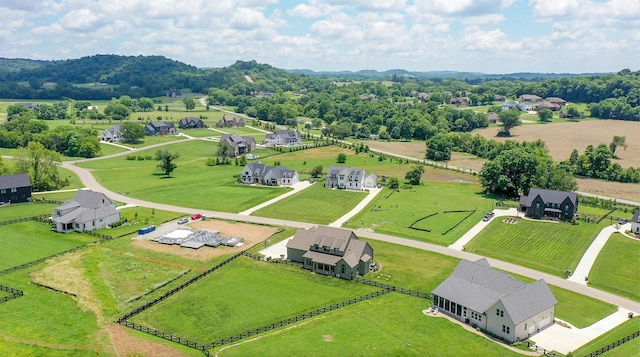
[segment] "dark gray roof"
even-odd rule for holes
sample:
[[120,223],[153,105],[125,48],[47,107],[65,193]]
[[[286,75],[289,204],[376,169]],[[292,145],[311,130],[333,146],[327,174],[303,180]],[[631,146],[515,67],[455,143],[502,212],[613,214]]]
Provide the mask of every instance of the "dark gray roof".
[[[287,244],[287,248],[290,248],[307,251],[302,257],[312,258],[314,261],[327,264],[334,265],[342,259],[352,268],[358,265],[361,260],[365,261],[371,258],[365,251],[368,243],[358,239],[356,235],[350,230],[324,226],[316,226],[306,230],[299,229],[291,240]],[[319,247],[329,247],[330,252],[337,248],[340,252],[344,252],[343,256],[315,251],[310,251],[310,247],[316,243]]]
[[23,174],[19,174],[0,176],[0,189],[6,189],[32,186],[30,179],[28,174],[24,173]]
[[635,210],[632,218],[631,222],[640,223],[640,210]]
[[535,188],[531,188],[528,195],[520,197],[520,205],[530,206],[533,200],[539,195],[545,203],[555,203],[560,204],[568,197],[575,207],[577,204],[577,194],[574,192],[563,191],[543,189]]
[[516,324],[544,310],[557,304],[557,300],[554,298],[544,280],[540,280],[532,284],[527,284],[514,278],[508,274],[491,268],[485,258],[474,262],[462,260],[449,277],[433,290],[433,294],[449,299],[478,312],[484,312],[498,301],[502,301],[511,318]]

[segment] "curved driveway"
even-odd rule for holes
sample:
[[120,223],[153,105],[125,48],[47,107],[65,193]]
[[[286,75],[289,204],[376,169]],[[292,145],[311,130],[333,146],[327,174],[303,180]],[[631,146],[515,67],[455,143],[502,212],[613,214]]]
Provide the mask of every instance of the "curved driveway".
[[[543,279],[548,283],[610,303],[617,305],[640,314],[640,303],[578,283],[566,280],[562,278],[513,264],[489,258],[489,262],[493,267],[536,279]],[[76,173],[84,185],[91,190],[104,193],[113,199],[126,203],[189,214],[193,213],[195,209],[146,201],[119,194],[109,190],[98,183],[88,170],[81,168],[70,162],[64,162],[61,166]],[[428,243],[382,234],[360,230],[357,235],[366,238],[388,242],[455,257],[474,261],[484,257],[478,255]],[[243,215],[233,213],[213,211],[199,211],[209,217],[263,224],[278,225],[299,228],[309,228],[317,224],[278,219]],[[115,154],[109,156],[119,156]]]

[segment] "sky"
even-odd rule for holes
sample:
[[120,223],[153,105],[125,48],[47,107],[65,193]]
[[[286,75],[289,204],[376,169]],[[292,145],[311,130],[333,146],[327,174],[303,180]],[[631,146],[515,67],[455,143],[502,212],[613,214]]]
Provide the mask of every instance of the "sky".
[[640,0],[269,0],[1,0],[2,25],[0,31],[0,57],[52,60],[75,58],[99,54],[138,55],[160,55],[202,68],[228,66],[239,60],[253,60],[285,69],[308,69],[319,71],[406,69],[412,71],[439,71],[444,70],[492,73],[533,72],[558,73],[615,72],[625,68],[638,71],[640,64]]

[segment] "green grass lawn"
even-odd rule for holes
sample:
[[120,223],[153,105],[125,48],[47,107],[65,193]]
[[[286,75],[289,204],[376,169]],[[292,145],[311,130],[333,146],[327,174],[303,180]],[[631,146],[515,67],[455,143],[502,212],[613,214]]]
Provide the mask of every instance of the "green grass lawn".
[[187,289],[173,296],[161,303],[131,319],[135,322],[195,341],[206,343],[265,325],[325,306],[375,291],[373,287],[340,279],[313,274],[302,268],[265,263],[242,257]]
[[520,356],[501,345],[468,331],[446,319],[426,316],[420,311],[428,306],[429,301],[395,293],[392,293],[340,309],[298,324],[293,328],[267,334],[262,338],[221,350],[219,356],[284,356],[292,354],[310,356],[493,356]]
[[470,242],[465,246],[465,250],[474,253],[503,260],[565,278],[566,270],[574,271],[583,254],[600,231],[607,224],[581,223],[577,225],[572,225],[568,223],[554,223],[533,221],[517,218],[517,224],[505,224],[502,219],[496,219],[486,227]]
[[[573,356],[578,357],[584,356],[619,340],[640,330],[640,318],[634,318],[626,321],[622,324],[611,330],[605,333],[599,337],[582,346],[573,352]],[[640,349],[640,338],[636,336],[636,338],[603,354],[603,356],[609,357],[618,356],[624,357],[633,356],[637,356]]]
[[180,129],[180,132],[184,133],[184,134],[189,136],[201,138],[204,137],[218,137],[222,135],[219,131],[207,129]]
[[[36,193],[32,196],[36,199],[40,199],[56,201],[65,201],[71,199],[75,196],[77,191],[70,191],[66,192],[58,192]],[[53,210],[53,208],[48,212],[46,213],[51,213]]]
[[589,285],[618,295],[627,297],[636,301],[640,301],[640,258],[640,242],[616,233],[611,236],[597,258],[589,274]]
[[7,221],[15,219],[22,218],[31,217],[40,215],[51,214],[56,206],[56,204],[40,203],[27,202],[25,203],[12,204],[7,206],[0,206],[0,221]]
[[[380,233],[388,234],[446,246],[454,242],[472,227],[479,222],[486,213],[491,210],[494,200],[481,194],[479,186],[475,183],[439,182],[426,181],[422,186],[415,186],[411,189],[400,189],[398,193],[385,189],[363,210],[353,218],[345,226],[351,228],[368,228]],[[430,217],[420,221],[414,227],[430,230],[430,232],[417,230],[409,228],[414,222],[430,215]],[[471,212],[459,213],[447,213],[454,210],[477,211],[466,218]],[[460,223],[456,228],[450,229]]]
[[33,221],[27,221],[3,226],[0,230],[0,244],[3,248],[0,252],[0,270],[2,270],[33,261],[60,252],[73,248],[77,246],[97,240],[95,237],[75,232],[71,232],[65,234],[53,232],[50,225],[41,222]]
[[355,207],[360,201],[366,197],[367,193],[354,191],[342,190],[336,190],[324,187],[322,182],[317,182],[304,190],[288,197],[276,203],[263,208],[253,213],[253,215],[264,217],[280,218],[304,222],[309,222],[321,224],[328,224],[332,222],[345,214]]
[[[90,169],[98,181],[106,187],[117,192],[128,192],[129,196],[151,201],[201,209],[231,212],[240,212],[284,193],[287,189],[259,186],[250,186],[238,184],[233,176],[241,174],[242,167],[231,165],[205,166],[206,158],[214,155],[218,147],[216,143],[193,140],[172,145],[167,148],[171,152],[176,152],[181,155],[175,162],[178,166],[169,179],[165,178],[156,167],[158,162],[151,160],[126,160],[121,157],[89,162],[80,163],[79,166]],[[138,152],[137,155],[154,155],[156,149]]]
[[151,209],[147,207],[132,207],[120,210],[121,214],[121,218],[127,218],[129,222],[117,228],[105,228],[97,230],[96,232],[108,235],[114,237],[118,237],[129,234],[136,234],[137,236],[138,229],[153,225],[159,225],[165,222],[186,216],[182,213]]

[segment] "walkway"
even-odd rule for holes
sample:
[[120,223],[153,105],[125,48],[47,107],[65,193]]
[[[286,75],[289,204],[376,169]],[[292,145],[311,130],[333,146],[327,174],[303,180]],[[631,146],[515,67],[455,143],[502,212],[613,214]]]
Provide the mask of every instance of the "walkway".
[[135,150],[135,148],[126,146],[121,144],[116,143],[107,141],[100,141],[100,143],[114,146],[122,148],[129,150]]
[[308,181],[301,181],[291,186],[293,189],[281,195],[263,203],[241,212],[239,212],[239,215],[250,215],[255,211],[270,205],[285,198],[294,194],[311,186],[313,184]]
[[487,221],[480,221],[460,238],[455,242],[447,248],[458,250],[460,251],[464,250],[464,246],[470,241],[491,222],[495,219],[499,217],[508,216],[517,216],[518,212],[517,208],[510,208],[506,210],[496,209],[492,210],[496,215]]
[[579,329],[565,322],[562,322],[570,327],[565,327],[557,323],[547,328],[533,336],[530,339],[536,342],[536,345],[547,350],[554,350],[564,354],[575,350],[626,321],[630,311],[620,307],[616,312],[593,324],[585,328]]
[[603,228],[591,244],[584,254],[572,275],[567,279],[587,286],[587,278],[592,267],[597,257],[612,234],[617,232],[623,234],[624,234],[625,230],[630,229],[631,225],[632,224],[628,223],[618,228],[614,225]]
[[369,191],[368,196],[361,200],[354,208],[344,215],[333,222],[328,225],[334,227],[340,227],[346,222],[353,217],[367,206],[382,190],[382,188],[372,188],[367,190]]

